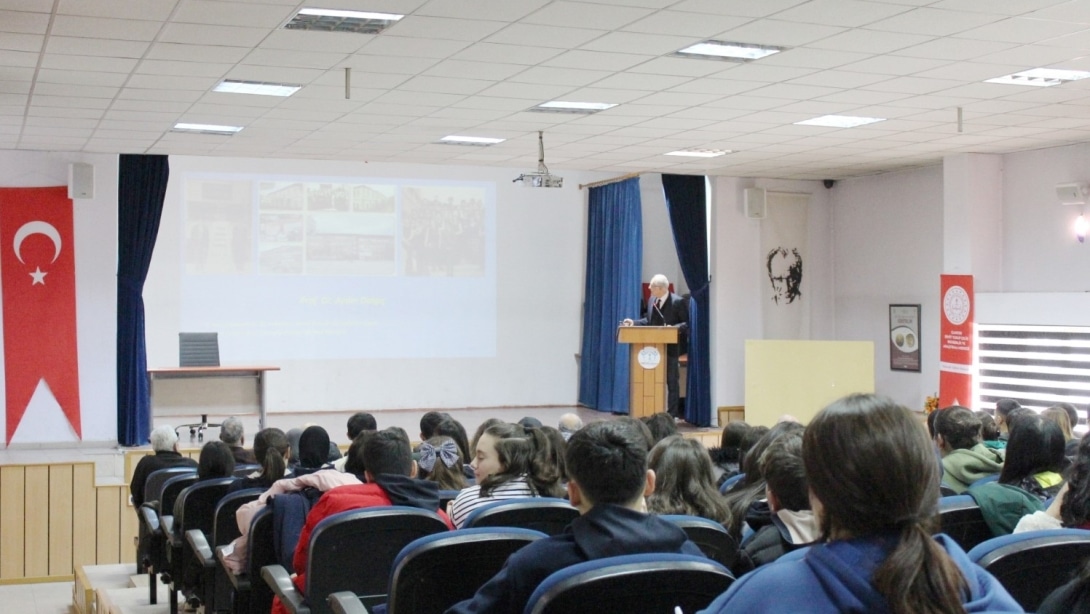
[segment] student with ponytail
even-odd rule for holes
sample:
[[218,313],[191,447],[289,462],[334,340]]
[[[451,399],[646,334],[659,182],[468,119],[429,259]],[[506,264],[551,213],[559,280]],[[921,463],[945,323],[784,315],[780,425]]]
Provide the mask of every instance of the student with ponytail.
[[925,429],[908,410],[881,396],[857,394],[842,398],[822,410],[804,431],[802,453],[812,506],[820,522],[824,543],[793,552],[741,578],[704,612],[888,612],[892,614],[935,614],[985,612],[1023,612],[1019,605],[993,577],[970,561],[964,552],[946,535],[933,536],[939,492],[939,467]]
[[288,472],[288,464],[290,457],[290,447],[289,442],[284,432],[277,428],[267,428],[258,432],[254,438],[253,452],[261,467],[259,471],[235,481],[229,488],[228,492],[254,488],[268,489],[273,483],[285,477]]
[[550,440],[546,434],[535,428],[525,429],[517,424],[501,423],[487,428],[478,440],[474,458],[471,463],[476,479],[476,484],[461,491],[448,508],[452,520],[456,527],[460,528],[469,514],[479,507],[498,500],[538,496],[563,497],[564,490],[560,483],[560,471],[553,457]]

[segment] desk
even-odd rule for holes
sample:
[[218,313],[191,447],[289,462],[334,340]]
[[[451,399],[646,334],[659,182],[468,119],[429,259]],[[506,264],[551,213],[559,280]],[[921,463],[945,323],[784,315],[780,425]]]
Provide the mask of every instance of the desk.
[[256,378],[259,421],[259,430],[264,429],[266,420],[265,383],[265,373],[271,371],[279,371],[280,367],[270,366],[221,366],[217,367],[180,367],[148,369],[149,385],[149,396],[153,394],[154,380],[212,378]]

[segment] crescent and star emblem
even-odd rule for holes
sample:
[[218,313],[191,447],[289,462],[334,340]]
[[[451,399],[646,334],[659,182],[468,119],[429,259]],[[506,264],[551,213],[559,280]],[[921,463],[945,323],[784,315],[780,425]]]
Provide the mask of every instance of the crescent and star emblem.
[[[61,236],[55,227],[43,221],[33,221],[25,224],[18,229],[14,236],[14,243],[13,247],[15,254],[21,263],[25,263],[21,254],[21,246],[23,241],[30,236],[36,234],[41,234],[52,240],[55,251],[53,258],[50,263],[55,262],[61,252],[62,246]],[[40,284],[45,285],[44,278],[48,273],[42,271],[37,265],[35,271],[28,274],[32,277],[32,285]]]

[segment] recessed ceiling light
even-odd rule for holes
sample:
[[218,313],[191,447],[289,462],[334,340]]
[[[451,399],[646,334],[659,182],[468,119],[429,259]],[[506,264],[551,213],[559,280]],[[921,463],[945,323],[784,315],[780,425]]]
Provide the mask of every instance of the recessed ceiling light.
[[288,29],[319,31],[330,31],[369,34],[378,34],[405,16],[401,14],[383,13],[314,8],[302,8],[284,27]]
[[720,150],[698,149],[688,149],[686,150],[679,150],[666,153],[663,155],[705,158],[709,158],[721,156],[733,152],[730,150]]
[[226,79],[217,84],[213,91],[217,92],[261,95],[285,97],[290,96],[301,89],[301,85],[278,83],[236,80]]
[[795,122],[795,125],[822,126],[827,127],[850,128],[885,121],[885,118],[864,117],[837,115],[827,115],[802,121]]
[[529,111],[564,113],[590,114],[615,107],[618,104],[612,103],[588,102],[560,101],[549,101],[530,108]]
[[713,59],[740,62],[747,62],[763,58],[785,50],[784,47],[728,42],[709,40],[682,49],[672,54],[677,56],[707,59]]
[[1090,77],[1090,72],[1056,69],[1037,68],[987,80],[985,82],[992,83],[1044,87],[1055,86],[1070,81],[1074,81]]
[[440,142],[448,144],[486,146],[503,142],[507,139],[500,138],[484,137],[454,135],[448,135],[440,139]]
[[238,126],[203,124],[188,123],[176,123],[172,129],[176,131],[195,132],[209,134],[231,135],[240,132],[244,127]]

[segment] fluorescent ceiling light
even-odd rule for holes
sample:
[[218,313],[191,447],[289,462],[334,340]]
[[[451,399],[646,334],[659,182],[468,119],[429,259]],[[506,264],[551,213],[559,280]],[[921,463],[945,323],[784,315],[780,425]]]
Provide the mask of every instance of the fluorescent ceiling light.
[[506,140],[502,138],[482,137],[454,135],[448,135],[440,139],[441,142],[451,144],[475,145],[484,146],[500,143]]
[[225,79],[218,84],[213,91],[217,92],[261,95],[285,97],[290,96],[301,89],[302,85]]
[[987,80],[984,82],[1002,84],[1046,87],[1059,85],[1065,82],[1078,80],[1090,77],[1090,72],[1056,69],[1037,68]]
[[747,62],[763,58],[782,51],[786,48],[781,47],[728,42],[712,40],[708,40],[682,49],[673,54],[677,56]]
[[237,133],[241,131],[244,127],[238,126],[219,125],[188,123],[176,123],[172,130],[179,131],[196,132],[200,133],[229,135]]
[[399,14],[314,8],[302,8],[284,27],[288,29],[316,31],[344,32],[368,34],[378,34],[391,25],[402,19],[405,15]]
[[562,101],[549,101],[530,108],[529,111],[564,113],[590,114],[615,107],[618,104],[612,103],[590,102]]
[[695,149],[689,149],[687,150],[681,150],[665,153],[664,155],[689,157],[710,158],[721,156],[733,152],[730,150],[717,150]]
[[885,121],[885,118],[862,117],[838,115],[826,115],[794,123],[797,125],[822,126],[826,127],[849,128]]

